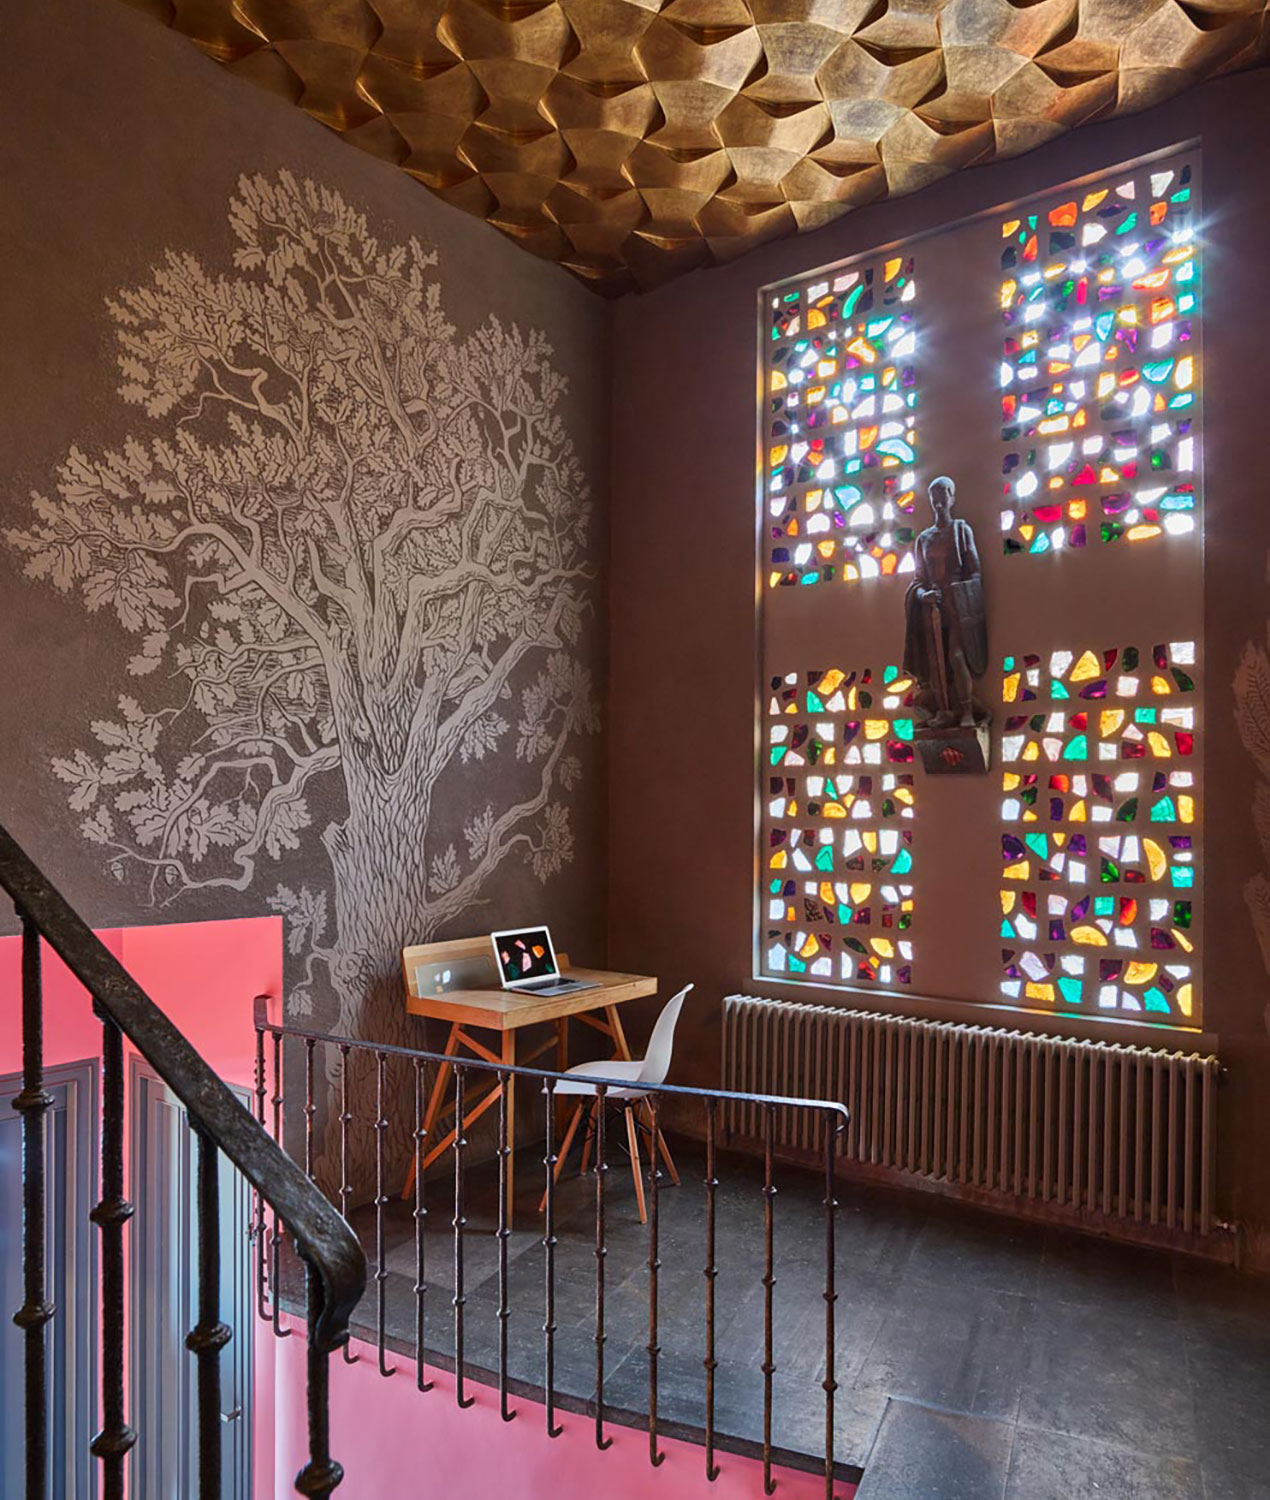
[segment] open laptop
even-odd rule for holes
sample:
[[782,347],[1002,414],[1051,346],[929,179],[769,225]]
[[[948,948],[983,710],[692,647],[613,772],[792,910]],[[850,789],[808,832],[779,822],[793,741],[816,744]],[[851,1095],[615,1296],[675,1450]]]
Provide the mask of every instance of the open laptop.
[[547,996],[559,995],[599,986],[598,981],[580,980],[561,977],[549,929],[543,926],[493,932],[491,936],[496,963],[503,988],[516,992]]

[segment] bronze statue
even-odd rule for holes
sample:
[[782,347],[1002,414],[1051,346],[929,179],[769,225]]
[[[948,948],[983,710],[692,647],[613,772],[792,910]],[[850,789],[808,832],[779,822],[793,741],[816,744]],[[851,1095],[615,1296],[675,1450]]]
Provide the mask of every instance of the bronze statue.
[[939,476],[928,487],[935,523],[920,533],[914,542],[915,576],[905,599],[906,626],[903,667],[918,683],[915,704],[919,717],[919,731],[973,728],[986,722],[990,714],[974,697],[973,682],[987,667],[987,632],[981,568],[972,528],[966,521],[954,517],[955,485],[951,478]]

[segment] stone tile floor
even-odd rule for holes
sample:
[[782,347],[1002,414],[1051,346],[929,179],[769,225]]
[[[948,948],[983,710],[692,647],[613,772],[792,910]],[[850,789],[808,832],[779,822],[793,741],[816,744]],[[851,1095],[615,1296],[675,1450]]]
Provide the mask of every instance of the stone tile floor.
[[[1206,1263],[990,1215],[923,1194],[840,1183],[837,1222],[836,1457],[865,1472],[858,1500],[1052,1500],[1096,1495],[1115,1500],[1270,1500],[1270,1283]],[[817,1175],[782,1165],[775,1214],[773,1434],[778,1447],[819,1457],[824,1441],[824,1209]],[[722,1157],[717,1212],[716,1424],[722,1433],[758,1441],[763,1431],[763,1201],[760,1170],[748,1157]],[[702,1163],[686,1143],[676,1150],[683,1186],[661,1191],[660,1400],[663,1421],[699,1428],[704,1423],[704,1197]],[[615,1155],[607,1180],[605,1400],[613,1408],[648,1411],[648,1252],[624,1159]],[[595,1235],[593,1178],[563,1181],[557,1210],[555,1382],[558,1392],[583,1400],[594,1396]],[[508,1372],[512,1380],[542,1385],[544,1272],[535,1159],[529,1153],[520,1172],[516,1225],[509,1240]],[[496,1185],[489,1168],[471,1171],[465,1236],[466,1354],[473,1372],[498,1368]],[[428,1183],[426,1347],[453,1355],[453,1197],[448,1180]],[[415,1243],[410,1206],[395,1201],[386,1209],[386,1325],[393,1342],[413,1349]],[[373,1214],[361,1209],[355,1220],[374,1262]],[[374,1330],[374,1282],[354,1324]]]

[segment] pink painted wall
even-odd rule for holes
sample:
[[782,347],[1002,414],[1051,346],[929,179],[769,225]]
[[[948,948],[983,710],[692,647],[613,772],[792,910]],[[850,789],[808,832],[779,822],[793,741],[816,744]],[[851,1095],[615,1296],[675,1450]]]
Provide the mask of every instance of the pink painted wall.
[[[280,994],[282,981],[282,922],[280,916],[105,930],[96,934],[223,1079],[241,1086],[254,1086],[255,1042],[252,999],[258,993]],[[46,1047],[45,1062],[49,1066],[100,1056],[100,1023],[93,1017],[88,994],[46,944],[42,945]],[[21,938],[13,936],[0,938],[0,1072],[17,1072],[21,1066]]]
[[[332,1451],[349,1475],[342,1490],[351,1496],[413,1496],[421,1492],[450,1497],[489,1495],[505,1500],[645,1500],[760,1500],[763,1494],[761,1462],[724,1453],[719,1455],[720,1475],[713,1484],[705,1479],[703,1448],[684,1442],[664,1440],[665,1461],[656,1469],[649,1467],[647,1433],[609,1424],[612,1447],[601,1453],[594,1444],[594,1421],[568,1412],[557,1417],[564,1432],[554,1440],[545,1435],[544,1409],[537,1403],[515,1398],[516,1420],[502,1423],[496,1390],[467,1383],[476,1400],[469,1410],[456,1409],[452,1377],[433,1370],[434,1390],[423,1395],[415,1389],[413,1363],[405,1360],[391,1379],[378,1374],[374,1347],[354,1342],[360,1362],[348,1367],[339,1359],[331,1361]],[[276,1397],[277,1424],[272,1488],[258,1491],[257,1500],[288,1497],[295,1475],[307,1459],[304,1392],[305,1352],[302,1338],[274,1341],[274,1381],[267,1392],[258,1370],[258,1392]],[[777,1471],[777,1495],[786,1500],[823,1500],[823,1476],[784,1469]],[[845,1500],[855,1493],[853,1485],[838,1485],[834,1493]],[[264,1425],[258,1408],[257,1431]]]
[[127,928],[122,931],[124,966],[178,1026],[213,1069],[228,1082],[245,1087],[255,1087],[255,1036],[252,1001],[257,994],[282,994],[283,933],[281,916]]
[[[50,1067],[100,1056],[101,1029],[92,1014],[88,994],[46,944],[42,944],[45,1041],[45,1064]],[[0,1073],[17,1073],[22,1067],[21,1001],[21,937],[0,937]],[[117,930],[98,931],[97,937],[123,963],[123,931]]]

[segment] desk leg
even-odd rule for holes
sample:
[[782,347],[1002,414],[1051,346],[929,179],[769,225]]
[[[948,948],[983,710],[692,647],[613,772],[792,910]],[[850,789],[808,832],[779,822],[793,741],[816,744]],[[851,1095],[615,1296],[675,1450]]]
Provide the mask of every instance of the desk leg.
[[[441,1064],[429,1096],[423,1123],[425,1136],[430,1133],[443,1103],[445,1090],[453,1066],[448,1061]],[[459,1046],[459,1027],[451,1024],[444,1052],[447,1059],[455,1055]],[[414,1190],[416,1167],[416,1160],[413,1155],[401,1195],[403,1200],[408,1200]]]
[[[561,1073],[568,1071],[568,1018],[561,1017],[555,1023],[557,1036],[556,1051],[556,1072]],[[557,1098],[555,1102],[555,1129],[556,1139],[559,1140],[565,1115],[565,1107],[563,1099]]]
[[[507,1223],[510,1230],[514,1222],[515,1156],[515,1115],[516,1079],[514,1074],[509,1074],[506,1079],[506,1106],[509,1154],[506,1162],[507,1200]],[[516,1030],[508,1030],[503,1033],[501,1058],[503,1063],[514,1067],[516,1063]]]

